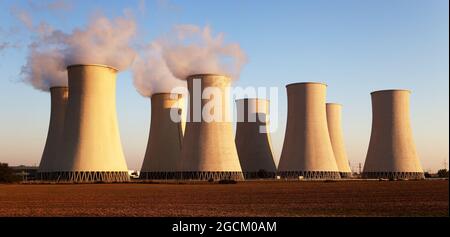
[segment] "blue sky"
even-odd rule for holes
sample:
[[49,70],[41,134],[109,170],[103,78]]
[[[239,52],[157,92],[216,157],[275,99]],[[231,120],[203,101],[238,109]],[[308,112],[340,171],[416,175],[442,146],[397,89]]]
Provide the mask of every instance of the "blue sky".
[[[352,167],[364,162],[370,136],[371,120],[370,92],[379,89],[402,88],[411,89],[411,117],[415,140],[424,169],[434,171],[448,163],[449,111],[449,25],[448,0],[365,0],[271,1],[177,1],[173,0],[139,1],[64,1],[63,7],[51,9],[48,4],[55,1],[34,1],[40,6],[31,6],[28,1],[0,0],[0,46],[7,41],[11,47],[0,48],[0,105],[2,113],[0,117],[0,161],[12,164],[38,164],[45,143],[50,109],[49,95],[20,82],[20,69],[25,62],[30,34],[14,14],[18,10],[28,11],[35,23],[44,21],[61,30],[70,31],[75,27],[82,27],[93,14],[100,12],[109,17],[124,15],[124,11],[132,12],[139,26],[139,40],[149,41],[167,31],[176,24],[210,25],[215,32],[224,32],[226,39],[239,43],[250,59],[235,86],[276,86],[280,88],[278,129],[272,136],[275,156],[278,161],[283,141],[286,118],[286,98],[285,85],[293,82],[318,81],[328,83],[328,101],[343,103],[343,124],[348,154]],[[141,97],[134,88],[130,71],[119,73],[117,96],[118,115],[122,141],[129,169],[138,169],[142,163],[147,141],[150,118],[150,103],[148,98]]]

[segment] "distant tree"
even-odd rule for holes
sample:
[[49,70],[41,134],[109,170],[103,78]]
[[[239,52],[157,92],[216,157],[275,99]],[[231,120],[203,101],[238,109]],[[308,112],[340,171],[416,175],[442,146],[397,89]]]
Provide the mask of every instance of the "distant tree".
[[430,173],[428,172],[424,172],[425,179],[426,178],[431,178],[432,177]]
[[438,174],[438,177],[443,178],[447,178],[449,177],[449,173],[447,169],[443,169],[439,170],[437,174]]
[[11,183],[20,181],[20,177],[15,174],[13,169],[8,166],[8,164],[4,163],[0,163],[0,183]]

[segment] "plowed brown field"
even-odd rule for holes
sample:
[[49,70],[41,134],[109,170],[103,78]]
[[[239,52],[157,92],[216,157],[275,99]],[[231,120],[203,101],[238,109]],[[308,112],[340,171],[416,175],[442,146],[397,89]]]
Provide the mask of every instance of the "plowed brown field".
[[286,182],[276,181],[246,182],[226,185],[201,183],[173,184],[40,184],[0,185],[0,216],[449,216],[449,185],[448,180],[436,180],[434,181],[350,181],[326,182]]

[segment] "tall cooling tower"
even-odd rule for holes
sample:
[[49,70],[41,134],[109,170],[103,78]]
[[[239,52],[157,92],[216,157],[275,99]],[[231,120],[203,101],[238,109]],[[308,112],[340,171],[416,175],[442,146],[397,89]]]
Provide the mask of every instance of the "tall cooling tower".
[[326,100],[326,85],[321,83],[295,83],[286,86],[288,98],[288,114],[285,138],[278,168],[278,175],[284,178],[298,178],[301,176],[306,179],[340,179],[340,174],[335,159],[328,131],[325,100]]
[[363,171],[363,178],[369,178],[409,179],[423,179],[424,175],[416,150],[410,123],[409,110],[409,101],[410,91],[406,90],[384,90],[371,92],[372,104],[372,131],[367,155]]
[[63,152],[61,155],[62,162],[59,166],[55,175],[56,180],[78,182],[92,182],[96,181],[115,182],[129,181],[127,166],[124,157],[121,144],[116,114],[116,100],[115,96],[116,84],[116,76],[117,70],[111,67],[102,65],[89,64],[87,65],[73,65],[68,67],[68,80],[70,92],[64,128],[64,137]]
[[242,99],[240,100],[236,100],[238,121],[236,128],[236,136],[235,141],[239,157],[240,164],[245,178],[247,179],[262,178],[275,178],[276,168],[273,158],[269,129],[269,100],[261,99]]
[[[229,87],[231,84],[231,79],[225,76],[210,74],[200,74],[187,77],[188,89],[190,94],[188,120],[186,124],[185,133],[183,141],[181,168],[181,179],[188,179],[206,180],[213,179],[229,179],[242,180],[243,176],[236,149],[233,136],[232,125],[229,118],[230,107],[229,96]],[[215,92],[215,94],[202,94],[206,91],[211,93]],[[211,114],[215,115],[220,118],[215,119]]]
[[[183,135],[182,130],[181,116],[182,104],[182,94],[158,93],[151,96],[151,123],[148,144],[143,164],[141,169],[140,176],[141,179],[175,179],[179,170],[181,155],[181,148]],[[173,121],[171,117],[176,117],[177,120]],[[175,107],[175,111],[171,109]]]
[[328,129],[334,154],[336,161],[338,169],[342,178],[347,178],[352,176],[352,173],[349,164],[345,148],[344,138],[341,124],[342,119],[341,112],[342,107],[340,104],[332,103],[327,103],[326,106],[327,121]]
[[53,171],[58,167],[57,163],[61,157],[59,157],[61,151],[61,147],[63,139],[63,129],[68,97],[68,87],[50,87],[51,105],[51,109],[50,120],[46,143],[40,163],[38,173],[38,178],[45,180],[50,179]]

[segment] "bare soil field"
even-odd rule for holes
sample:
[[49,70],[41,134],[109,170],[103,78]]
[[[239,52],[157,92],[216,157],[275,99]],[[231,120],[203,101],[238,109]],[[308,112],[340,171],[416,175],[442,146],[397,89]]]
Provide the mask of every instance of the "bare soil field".
[[0,185],[0,216],[166,216],[297,216],[449,216],[449,185],[448,180],[425,181],[361,181],[313,182],[297,181],[293,182],[269,181],[242,182],[237,184],[218,184],[198,183],[176,184],[30,184]]

